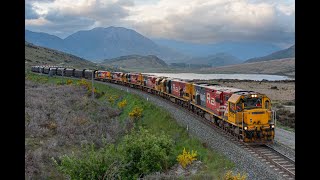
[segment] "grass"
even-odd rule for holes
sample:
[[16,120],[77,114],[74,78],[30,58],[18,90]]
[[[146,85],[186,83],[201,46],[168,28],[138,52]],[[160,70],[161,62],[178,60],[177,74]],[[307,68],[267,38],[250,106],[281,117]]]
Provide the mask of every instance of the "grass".
[[276,126],[280,128],[291,132],[295,132],[295,129],[293,128],[291,128],[287,126],[282,125],[282,123],[278,121],[276,122]]
[[[198,156],[197,159],[205,163],[205,168],[199,173],[209,175],[216,179],[222,178],[225,172],[233,168],[235,165],[224,156],[206,147],[195,137],[189,137],[187,131],[179,125],[169,113],[162,108],[156,106],[137,95],[131,94],[126,92],[126,87],[124,87],[122,91],[100,83],[95,83],[94,86],[98,92],[104,92],[104,95],[97,100],[106,102],[110,96],[117,97],[113,104],[109,103],[113,108],[118,107],[118,103],[126,98],[127,104],[123,109],[118,119],[122,122],[129,118],[129,114],[133,109],[135,107],[139,107],[143,109],[142,118],[137,121],[135,125],[144,127],[154,134],[158,134],[163,131],[173,139],[175,143],[174,153],[176,156],[171,158],[176,158],[179,153],[180,155],[184,147],[189,151],[193,150],[198,152]],[[44,76],[32,73],[27,73],[26,78],[30,80],[42,83],[65,84],[69,78],[53,77]],[[72,84],[75,84],[80,80],[72,79]]]

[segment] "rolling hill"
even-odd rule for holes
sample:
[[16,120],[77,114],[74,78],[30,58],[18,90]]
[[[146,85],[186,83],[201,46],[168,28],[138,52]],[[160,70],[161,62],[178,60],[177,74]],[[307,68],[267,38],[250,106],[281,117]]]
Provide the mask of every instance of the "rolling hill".
[[210,55],[223,52],[231,55],[236,57],[242,61],[242,62],[250,58],[264,56],[276,51],[281,50],[278,46],[266,42],[252,41],[245,41],[239,42],[233,41],[217,42],[219,43],[202,44],[194,43],[178,41],[167,39],[153,39],[154,42],[160,45],[173,49],[177,51],[193,57],[210,56]]
[[80,68],[101,69],[105,69],[108,67],[100,65],[99,65],[90,61],[86,60],[70,54],[64,53],[60,51],[55,50],[39,46],[34,45],[26,41],[25,44],[25,64],[26,70],[30,68],[35,65],[42,65],[63,66],[70,66],[76,68]]
[[257,62],[238,64],[234,65],[224,66],[212,68],[204,68],[200,71],[203,73],[231,73],[252,74],[267,74],[282,75],[291,77],[295,77],[295,58],[283,58],[285,59],[280,59],[269,61]]
[[242,61],[235,57],[227,53],[219,53],[205,57],[193,58],[192,59],[188,61],[188,63],[193,64],[199,64],[208,65],[214,67],[229,65],[233,64],[237,64],[242,63]]
[[168,66],[164,61],[160,59],[156,56],[150,55],[146,56],[136,55],[131,55],[127,56],[122,56],[117,58],[109,59],[104,60],[101,64],[115,67],[124,69],[129,68],[141,68],[139,69],[146,68],[167,68]]
[[288,58],[294,58],[295,56],[295,45],[292,46],[286,49],[278,51],[275,52],[266,56],[254,58],[249,59],[243,63],[257,62],[266,61],[267,61],[279,59]]

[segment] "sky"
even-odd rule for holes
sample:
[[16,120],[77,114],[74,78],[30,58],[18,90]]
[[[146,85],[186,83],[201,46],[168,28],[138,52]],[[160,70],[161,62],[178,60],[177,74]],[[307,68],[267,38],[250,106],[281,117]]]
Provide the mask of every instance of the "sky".
[[25,28],[32,31],[39,32],[43,32],[64,38],[71,34],[81,30],[88,30],[98,27],[107,27],[112,26],[132,29],[149,38],[158,39],[162,38],[195,43],[215,43],[223,41],[260,41],[283,45],[293,44],[295,40],[295,0],[25,0]]

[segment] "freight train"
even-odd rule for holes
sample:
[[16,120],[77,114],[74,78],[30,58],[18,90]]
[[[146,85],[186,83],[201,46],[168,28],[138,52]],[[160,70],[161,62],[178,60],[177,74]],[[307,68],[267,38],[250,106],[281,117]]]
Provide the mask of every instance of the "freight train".
[[235,88],[221,86],[218,84],[212,84],[198,83],[192,80],[188,80],[151,75],[143,73],[133,73],[115,72],[99,70],[79,69],[60,67],[33,66],[30,71],[52,75],[91,79],[107,82],[119,84],[133,88],[139,89],[164,98],[185,108],[197,114],[236,137],[240,140],[248,144],[270,144],[274,142],[275,118],[275,112],[271,108],[271,102],[270,98],[263,94],[257,92]]

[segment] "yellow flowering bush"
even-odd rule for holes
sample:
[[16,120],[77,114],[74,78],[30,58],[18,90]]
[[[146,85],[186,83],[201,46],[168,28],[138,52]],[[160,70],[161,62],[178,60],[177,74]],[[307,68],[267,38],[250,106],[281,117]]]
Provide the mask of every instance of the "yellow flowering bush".
[[85,80],[86,79],[82,79],[77,83],[81,86],[83,86],[88,89],[91,87],[90,83]]
[[190,164],[195,160],[196,160],[197,152],[196,150],[195,153],[192,149],[191,153],[186,151],[184,147],[182,154],[178,155],[177,160],[182,167],[185,168],[186,168],[186,166]]
[[118,103],[118,106],[120,109],[127,105],[127,102],[124,98],[124,100]]
[[247,178],[247,176],[245,174],[241,175],[241,173],[237,173],[236,175],[233,175],[232,171],[227,171],[224,177],[224,180],[246,180]]
[[74,82],[72,80],[68,79],[66,83],[68,85],[72,84]]
[[130,118],[135,119],[139,119],[142,115],[142,113],[143,109],[139,107],[135,107],[129,114]]

